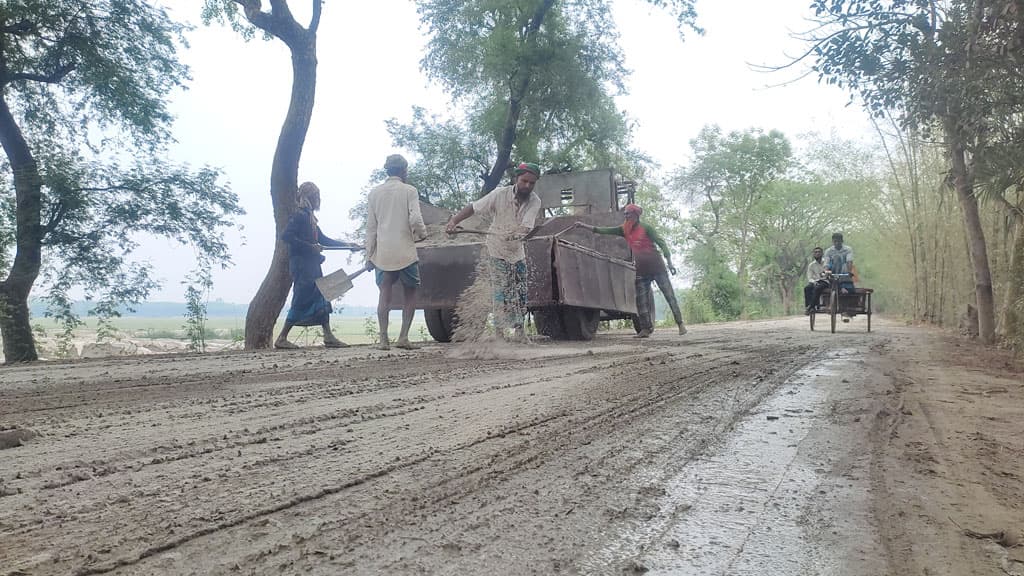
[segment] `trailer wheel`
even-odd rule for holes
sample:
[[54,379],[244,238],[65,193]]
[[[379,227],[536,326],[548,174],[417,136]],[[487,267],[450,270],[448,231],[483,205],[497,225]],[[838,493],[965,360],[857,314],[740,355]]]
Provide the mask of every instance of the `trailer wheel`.
[[428,331],[435,341],[447,343],[451,341],[456,323],[454,317],[454,309],[448,308],[442,309],[423,309],[424,317]]
[[600,318],[600,310],[567,306],[561,309],[562,323],[564,328],[565,338],[569,340],[581,340],[588,341],[593,339],[598,329]]
[[553,308],[545,308],[532,311],[533,320],[538,333],[555,340],[565,339],[565,333],[561,318],[558,310]]

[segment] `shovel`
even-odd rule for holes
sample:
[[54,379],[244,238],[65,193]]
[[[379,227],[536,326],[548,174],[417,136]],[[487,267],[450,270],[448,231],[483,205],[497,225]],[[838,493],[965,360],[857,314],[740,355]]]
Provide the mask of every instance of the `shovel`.
[[458,225],[455,230],[449,234],[456,234],[465,233],[485,235],[497,235],[493,232],[468,228],[464,228]]
[[325,276],[316,279],[315,283],[317,287],[326,300],[331,301],[338,299],[353,287],[352,281],[361,274],[366,271],[365,267],[350,275],[346,273],[343,269],[339,269]]

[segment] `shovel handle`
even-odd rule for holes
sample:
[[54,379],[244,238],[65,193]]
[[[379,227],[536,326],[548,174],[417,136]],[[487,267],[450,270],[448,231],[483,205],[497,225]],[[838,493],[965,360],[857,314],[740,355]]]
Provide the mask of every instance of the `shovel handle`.
[[331,251],[335,251],[346,250],[354,252],[361,251],[365,249],[363,246],[360,246],[352,244],[354,245],[338,246],[328,246],[320,245],[321,250]]
[[486,235],[494,235],[494,233],[489,231],[484,231],[475,229],[465,228],[459,226],[451,233],[453,234],[464,233],[468,233]]

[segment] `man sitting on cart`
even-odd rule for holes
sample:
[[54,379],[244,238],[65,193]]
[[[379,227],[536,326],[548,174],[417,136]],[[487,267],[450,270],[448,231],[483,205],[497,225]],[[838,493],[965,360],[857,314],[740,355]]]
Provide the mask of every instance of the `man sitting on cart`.
[[820,247],[815,247],[812,252],[812,260],[808,265],[806,271],[807,283],[804,288],[805,304],[805,313],[808,314],[816,307],[822,292],[829,287],[829,283],[825,276],[825,263],[823,259],[823,249]]
[[850,276],[842,281],[839,286],[841,294],[854,294],[854,280],[856,275],[854,265],[854,261],[853,250],[849,245],[845,245],[842,232],[837,232],[832,235],[832,246],[824,252],[825,268],[827,272],[835,274],[849,274]]

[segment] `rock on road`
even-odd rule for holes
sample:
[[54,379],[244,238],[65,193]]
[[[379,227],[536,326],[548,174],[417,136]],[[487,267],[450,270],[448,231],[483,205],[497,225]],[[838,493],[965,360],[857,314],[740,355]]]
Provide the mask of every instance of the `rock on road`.
[[870,334],[854,322],[837,335],[810,333],[802,319],[698,326],[683,338],[665,331],[642,343],[623,333],[602,333],[591,343],[553,343],[495,349],[433,345],[411,352],[356,348],[115,359],[0,368],[0,427],[33,436],[0,448],[0,574],[631,574],[881,574],[893,569],[885,549],[894,536],[879,528],[870,443],[881,427],[870,394],[891,384],[885,357],[900,327],[885,323]]

